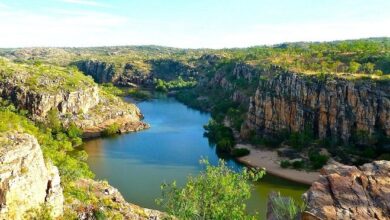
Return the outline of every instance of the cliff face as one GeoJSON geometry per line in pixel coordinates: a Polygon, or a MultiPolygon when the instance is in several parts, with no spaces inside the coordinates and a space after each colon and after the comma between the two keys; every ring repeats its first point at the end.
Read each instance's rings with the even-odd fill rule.
{"type": "Polygon", "coordinates": [[[54,166],[49,163],[45,163],[43,157],[40,147],[35,137],[27,134],[11,133],[1,134],[0,141],[1,145],[0,152],[0,219],[24,219],[24,215],[29,209],[39,208],[41,204],[52,206],[51,215],[55,217],[62,215],[63,209],[63,202],[64,200],[60,183],[60,179],[57,167],[54,166]]]}
{"type": "Polygon", "coordinates": [[[105,83],[114,81],[116,76],[115,65],[111,63],[96,61],[98,60],[87,60],[85,61],[77,62],[77,67],[82,71],[88,75],[91,75],[95,81],[95,82],[100,83],[105,83]]]}
{"type": "Polygon", "coordinates": [[[81,71],[88,75],[92,76],[97,83],[113,83],[117,85],[124,86],[146,85],[154,83],[149,71],[145,71],[133,64],[129,63],[124,64],[122,67],[115,68],[115,64],[110,62],[95,60],[83,60],[76,62],[76,64],[80,71],[81,71]]]}
{"type": "Polygon", "coordinates": [[[51,109],[58,109],[60,113],[78,114],[81,112],[89,112],[87,111],[99,103],[98,87],[95,85],[90,88],[82,89],[70,92],[60,91],[57,93],[50,93],[34,91],[26,87],[21,86],[15,83],[11,80],[4,82],[0,82],[0,95],[2,98],[10,100],[17,108],[25,109],[29,111],[34,119],[43,119],[51,109]]]}
{"type": "Polygon", "coordinates": [[[303,195],[307,205],[306,211],[302,214],[302,219],[306,220],[339,219],[376,219],[383,220],[390,219],[390,161],[376,161],[359,167],[342,165],[343,164],[330,165],[323,168],[319,180],[313,183],[310,189],[303,195]]]}
{"type": "Polygon", "coordinates": [[[249,108],[247,118],[242,130],[242,134],[246,134],[248,130],[253,130],[258,132],[275,133],[284,129],[291,131],[302,131],[307,126],[314,131],[315,135],[320,138],[333,137],[338,137],[345,141],[349,139],[354,132],[361,131],[365,131],[371,134],[377,131],[390,135],[390,95],[389,87],[377,85],[371,82],[356,82],[339,79],[328,79],[324,82],[318,78],[283,72],[276,68],[272,70],[277,76],[273,77],[269,80],[261,80],[260,84],[254,96],[250,97],[249,108]]]}

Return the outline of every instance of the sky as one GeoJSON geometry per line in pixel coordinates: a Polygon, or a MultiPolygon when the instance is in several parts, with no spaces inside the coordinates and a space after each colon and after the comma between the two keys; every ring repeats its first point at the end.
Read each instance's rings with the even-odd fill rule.
{"type": "Polygon", "coordinates": [[[17,47],[76,47],[126,45],[156,45],[186,48],[220,48],[243,47],[301,41],[325,41],[374,37],[390,37],[390,0],[109,0],[0,0],[0,47],[4,48],[17,47]]]}

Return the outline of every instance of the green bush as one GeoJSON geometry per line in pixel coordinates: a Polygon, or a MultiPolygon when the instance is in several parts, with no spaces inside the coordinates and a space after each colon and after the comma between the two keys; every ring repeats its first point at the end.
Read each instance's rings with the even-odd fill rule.
{"type": "Polygon", "coordinates": [[[62,126],[61,122],[59,118],[59,113],[58,109],[54,108],[56,109],[51,109],[47,114],[47,122],[48,126],[52,129],[53,133],[57,133],[62,131],[62,126]]]}
{"type": "Polygon", "coordinates": [[[114,123],[110,125],[106,128],[104,130],[102,133],[103,136],[112,136],[116,134],[118,134],[120,128],[119,124],[115,123],[114,123]]]}
{"type": "Polygon", "coordinates": [[[289,160],[283,160],[280,162],[280,166],[283,168],[287,168],[291,166],[291,164],[289,160]]]}
{"type": "Polygon", "coordinates": [[[236,148],[234,149],[233,149],[231,153],[233,155],[231,156],[238,157],[242,157],[250,154],[250,150],[249,150],[245,148],[236,148]]]}
{"type": "Polygon", "coordinates": [[[161,185],[162,193],[162,198],[155,200],[159,205],[170,214],[180,219],[255,219],[255,217],[247,214],[245,202],[250,198],[251,190],[251,184],[248,180],[257,180],[264,175],[264,171],[249,170],[245,169],[241,172],[236,172],[227,167],[225,162],[220,160],[218,166],[213,166],[203,159],[202,163],[206,165],[206,170],[201,172],[197,177],[189,177],[186,185],[182,188],[177,187],[175,182],[161,185]]]}
{"type": "Polygon", "coordinates": [[[311,151],[313,152],[309,152],[309,159],[314,170],[315,169],[319,169],[323,167],[327,162],[329,158],[328,156],[320,154],[320,153],[311,151]]]}
{"type": "Polygon", "coordinates": [[[293,168],[296,169],[302,169],[304,166],[304,161],[302,160],[295,160],[292,164],[293,168]]]}

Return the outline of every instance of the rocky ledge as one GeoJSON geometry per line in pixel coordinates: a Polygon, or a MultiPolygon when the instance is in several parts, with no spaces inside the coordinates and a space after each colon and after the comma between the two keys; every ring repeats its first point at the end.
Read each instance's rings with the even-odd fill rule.
{"type": "Polygon", "coordinates": [[[10,133],[2,133],[0,137],[0,219],[26,219],[26,212],[33,209],[37,209],[42,205],[47,205],[51,207],[51,213],[52,217],[56,217],[62,215],[63,211],[63,203],[64,199],[62,191],[58,169],[50,163],[45,163],[41,149],[35,137],[28,134],[10,133]]]}
{"type": "Polygon", "coordinates": [[[152,220],[167,219],[167,214],[159,211],[145,208],[126,202],[120,192],[115,188],[111,186],[105,181],[97,181],[90,179],[81,179],[75,182],[77,188],[84,190],[88,190],[92,195],[104,204],[100,207],[96,207],[84,204],[79,201],[74,201],[66,205],[68,209],[74,210],[78,209],[78,219],[85,220],[90,219],[94,219],[94,213],[98,210],[102,211],[109,210],[110,216],[105,216],[109,219],[115,219],[138,220],[152,220]]]}
{"type": "Polygon", "coordinates": [[[318,181],[314,182],[309,190],[303,195],[307,205],[306,211],[302,214],[302,219],[307,220],[322,220],[351,219],[371,219],[386,220],[390,219],[390,161],[376,161],[358,167],[339,164],[328,165],[321,170],[321,175],[318,181]]]}

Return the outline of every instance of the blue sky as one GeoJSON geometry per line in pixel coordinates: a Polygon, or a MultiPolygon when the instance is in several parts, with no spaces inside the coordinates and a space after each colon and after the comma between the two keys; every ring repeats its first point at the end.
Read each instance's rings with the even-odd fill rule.
{"type": "Polygon", "coordinates": [[[390,36],[390,0],[190,0],[113,0],[109,1],[97,0],[0,0],[0,47],[53,46],[99,46],[122,45],[147,45],[151,44],[187,48],[199,48],[206,47],[211,48],[240,47],[296,41],[323,41],[371,37],[390,36]]]}

